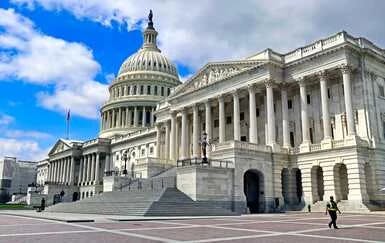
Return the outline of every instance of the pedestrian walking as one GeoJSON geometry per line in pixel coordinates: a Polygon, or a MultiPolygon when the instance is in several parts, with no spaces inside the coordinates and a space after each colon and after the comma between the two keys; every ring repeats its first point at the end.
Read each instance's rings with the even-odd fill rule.
{"type": "Polygon", "coordinates": [[[325,214],[327,215],[329,213],[331,220],[328,225],[330,229],[333,224],[334,229],[338,229],[337,224],[336,226],[337,216],[337,210],[341,215],[341,212],[338,207],[336,202],[334,200],[333,196],[330,196],[330,202],[328,202],[326,206],[326,210],[325,214]]]}
{"type": "Polygon", "coordinates": [[[40,207],[41,211],[44,211],[45,209],[45,198],[42,198],[41,201],[41,206],[40,207]]]}

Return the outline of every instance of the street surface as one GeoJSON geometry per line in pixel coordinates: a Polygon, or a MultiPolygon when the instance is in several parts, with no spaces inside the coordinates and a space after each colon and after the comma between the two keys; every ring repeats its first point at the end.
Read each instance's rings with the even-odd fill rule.
{"type": "Polygon", "coordinates": [[[329,220],[328,216],[320,213],[290,213],[288,214],[265,214],[234,217],[213,217],[205,219],[162,220],[140,221],[117,221],[107,220],[89,223],[71,223],[7,215],[0,215],[0,242],[14,243],[29,242],[49,243],[90,242],[96,243],[107,242],[119,243],[124,242],[281,242],[285,243],[296,242],[378,242],[385,242],[385,214],[372,214],[368,215],[352,214],[340,214],[337,222],[340,228],[337,230],[328,228],[327,224],[329,220]]]}

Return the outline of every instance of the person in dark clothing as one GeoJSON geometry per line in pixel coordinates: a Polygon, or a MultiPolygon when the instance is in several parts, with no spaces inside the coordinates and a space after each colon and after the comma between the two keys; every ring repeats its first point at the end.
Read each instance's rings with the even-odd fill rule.
{"type": "Polygon", "coordinates": [[[43,197],[41,200],[41,208],[40,206],[41,211],[44,211],[45,209],[45,200],[43,197]]]}
{"type": "Polygon", "coordinates": [[[329,213],[331,220],[328,225],[330,229],[333,224],[333,227],[336,229],[338,229],[337,224],[336,226],[337,214],[337,210],[341,215],[341,212],[338,207],[336,202],[334,200],[333,196],[330,196],[330,202],[328,202],[326,206],[326,210],[325,214],[329,213]]]}

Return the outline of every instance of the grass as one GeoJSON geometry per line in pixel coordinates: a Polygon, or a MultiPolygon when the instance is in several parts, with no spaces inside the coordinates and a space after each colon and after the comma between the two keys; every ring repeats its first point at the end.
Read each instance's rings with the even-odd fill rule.
{"type": "Polygon", "coordinates": [[[24,209],[28,209],[28,206],[24,204],[0,204],[0,210],[11,210],[24,209]]]}

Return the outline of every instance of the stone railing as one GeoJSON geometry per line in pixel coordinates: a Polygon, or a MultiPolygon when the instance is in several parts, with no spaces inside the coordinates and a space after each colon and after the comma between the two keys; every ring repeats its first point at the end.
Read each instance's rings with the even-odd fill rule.
{"type": "Polygon", "coordinates": [[[149,128],[145,128],[131,132],[125,135],[119,136],[117,136],[112,139],[113,144],[114,143],[135,137],[139,136],[140,135],[152,132],[155,132],[155,128],[151,127],[147,127],[149,128]]]}
{"type": "Polygon", "coordinates": [[[322,148],[321,149],[321,144],[311,144],[310,147],[310,151],[312,152],[316,151],[320,151],[322,148]]]}
{"type": "Polygon", "coordinates": [[[345,145],[345,141],[343,140],[332,140],[332,148],[337,148],[344,147],[345,145]]]}
{"type": "Polygon", "coordinates": [[[84,142],[83,145],[83,147],[85,147],[101,143],[102,144],[108,144],[110,143],[110,139],[106,138],[98,138],[90,140],[84,142]]]}
{"type": "Polygon", "coordinates": [[[228,161],[217,159],[207,159],[206,161],[202,161],[204,160],[200,158],[191,158],[189,159],[177,160],[177,167],[194,166],[208,167],[219,168],[234,168],[233,163],[232,161],[228,161]]]}
{"type": "Polygon", "coordinates": [[[212,151],[219,151],[229,149],[236,149],[247,150],[256,151],[271,152],[271,148],[269,146],[256,144],[247,142],[235,141],[226,141],[226,142],[214,144],[212,147],[212,151]]]}

